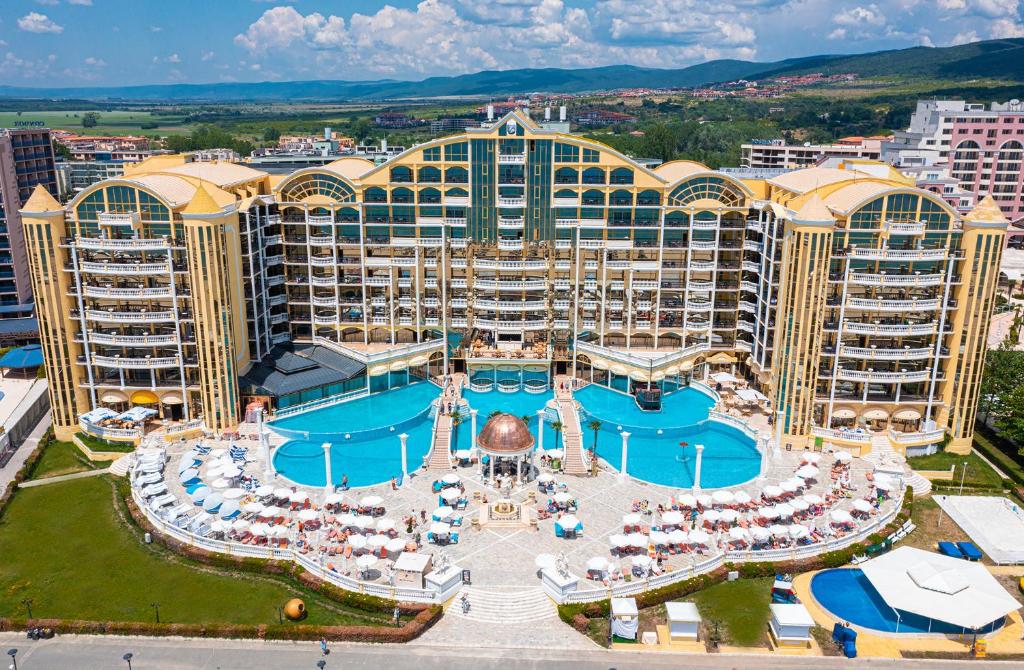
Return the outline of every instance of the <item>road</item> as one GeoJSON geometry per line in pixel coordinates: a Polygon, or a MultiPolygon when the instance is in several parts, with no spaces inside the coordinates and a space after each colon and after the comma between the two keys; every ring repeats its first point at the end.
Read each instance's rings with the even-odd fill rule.
{"type": "MultiPolygon", "coordinates": [[[[192,640],[67,636],[48,641],[31,642],[20,635],[0,634],[0,649],[18,648],[17,670],[109,670],[128,667],[122,655],[132,652],[131,670],[275,670],[316,669],[318,660],[325,659],[325,669],[450,670],[522,670],[562,666],[590,670],[649,670],[695,668],[726,670],[750,668],[764,669],[899,668],[933,667],[938,668],[966,668],[977,664],[970,661],[906,661],[808,657],[699,655],[660,653],[593,651],[568,653],[545,649],[511,649],[489,650],[422,646],[332,644],[330,656],[322,657],[317,643],[192,640]]],[[[1024,663],[998,662],[985,666],[1024,668],[1024,663]]]]}

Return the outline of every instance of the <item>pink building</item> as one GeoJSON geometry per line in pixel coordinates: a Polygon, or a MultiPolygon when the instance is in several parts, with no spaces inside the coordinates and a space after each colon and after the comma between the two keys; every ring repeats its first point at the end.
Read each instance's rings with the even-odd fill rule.
{"type": "Polygon", "coordinates": [[[1004,104],[993,103],[990,110],[969,112],[955,118],[950,139],[950,174],[963,188],[975,194],[979,198],[991,193],[1007,218],[1014,224],[1007,233],[1007,243],[1019,244],[1024,233],[1024,172],[1021,167],[1024,156],[1024,104],[1016,99],[1004,104]]]}

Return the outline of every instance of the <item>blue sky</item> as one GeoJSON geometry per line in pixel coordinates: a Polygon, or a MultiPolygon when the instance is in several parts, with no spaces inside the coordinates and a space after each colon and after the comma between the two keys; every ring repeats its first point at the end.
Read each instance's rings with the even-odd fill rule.
{"type": "Polygon", "coordinates": [[[847,53],[922,45],[941,46],[991,38],[1024,36],[1024,0],[626,0],[364,0],[358,2],[301,0],[290,3],[261,0],[4,0],[0,20],[0,84],[49,86],[310,79],[418,79],[429,76],[524,67],[581,67],[625,63],[657,67],[678,67],[718,58],[770,60],[821,53],[847,53]]]}

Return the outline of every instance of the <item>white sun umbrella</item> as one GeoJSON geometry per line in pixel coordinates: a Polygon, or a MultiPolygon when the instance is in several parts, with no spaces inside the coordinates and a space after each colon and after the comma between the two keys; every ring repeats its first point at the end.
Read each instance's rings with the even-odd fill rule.
{"type": "Polygon", "coordinates": [[[219,513],[222,518],[227,518],[239,511],[239,506],[237,500],[227,500],[222,505],[219,513]]]}
{"type": "Polygon", "coordinates": [[[650,543],[656,546],[663,546],[670,543],[669,534],[662,531],[651,531],[649,538],[650,543]]]}
{"type": "Polygon", "coordinates": [[[218,493],[213,493],[208,495],[203,502],[203,509],[208,512],[211,512],[218,508],[223,502],[223,497],[218,493]]]}
{"type": "Polygon", "coordinates": [[[671,544],[677,545],[685,543],[687,540],[687,532],[680,529],[676,529],[669,533],[669,540],[671,544]]]}
{"type": "Polygon", "coordinates": [[[555,520],[555,524],[566,530],[571,530],[576,528],[580,523],[577,517],[571,514],[567,514],[555,520]]]}
{"type": "Polygon", "coordinates": [[[551,482],[555,480],[555,476],[548,472],[544,472],[537,476],[537,481],[541,483],[547,483],[551,482]]]}
{"type": "Polygon", "coordinates": [[[794,493],[801,488],[802,482],[798,483],[793,479],[787,479],[779,484],[779,487],[785,492],[790,493],[794,493]]]}
{"type": "Polygon", "coordinates": [[[253,535],[259,537],[264,537],[268,535],[270,531],[270,527],[266,524],[260,523],[250,525],[249,532],[253,535]]]}
{"type": "Polygon", "coordinates": [[[557,503],[561,504],[565,504],[569,502],[573,499],[572,495],[566,492],[558,492],[553,496],[553,500],[557,503]]]}
{"type": "Polygon", "coordinates": [[[461,496],[461,492],[456,488],[450,488],[444,490],[440,493],[440,497],[447,502],[453,502],[458,500],[461,496]]]}
{"type": "Polygon", "coordinates": [[[535,558],[535,565],[537,569],[542,570],[548,568],[553,568],[556,566],[557,560],[554,555],[546,553],[540,553],[535,558]]]}
{"type": "Polygon", "coordinates": [[[441,522],[433,522],[430,527],[430,531],[436,535],[448,535],[451,530],[451,525],[447,523],[441,522]]]}
{"type": "Polygon", "coordinates": [[[704,511],[702,515],[705,521],[712,523],[716,523],[721,520],[721,513],[717,510],[710,509],[705,511],[704,511]]]}
{"type": "Polygon", "coordinates": [[[388,543],[389,538],[384,535],[377,534],[379,535],[372,535],[367,538],[367,545],[370,547],[379,549],[384,547],[388,543]]]}
{"type": "Polygon", "coordinates": [[[793,539],[801,539],[810,535],[809,528],[800,524],[793,524],[788,526],[788,530],[789,536],[793,539]]]}
{"type": "Polygon", "coordinates": [[[179,462],[179,466],[178,471],[181,472],[187,469],[194,468],[196,459],[194,452],[190,452],[183,455],[182,456],[179,462]]]}
{"type": "Polygon", "coordinates": [[[802,499],[811,505],[819,505],[824,502],[823,498],[817,494],[811,493],[806,493],[802,499]]]}
{"type": "Polygon", "coordinates": [[[395,520],[390,518],[385,517],[377,520],[375,526],[378,531],[386,532],[392,530],[396,528],[396,524],[395,520]]]}
{"type": "Polygon", "coordinates": [[[455,510],[449,506],[441,506],[434,510],[432,517],[443,520],[452,516],[455,510]]]}
{"type": "Polygon", "coordinates": [[[341,503],[343,499],[343,495],[339,493],[328,493],[324,498],[324,505],[333,505],[341,503]]]}
{"type": "Polygon", "coordinates": [[[250,521],[243,519],[236,519],[231,525],[231,529],[234,531],[239,532],[247,530],[251,525],[250,521]]]}
{"type": "Polygon", "coordinates": [[[629,540],[627,536],[622,534],[613,534],[609,536],[609,541],[612,546],[616,548],[621,548],[629,546],[629,540]]]}
{"type": "Polygon", "coordinates": [[[768,520],[777,519],[779,516],[779,512],[775,506],[766,506],[758,508],[757,513],[760,517],[768,520]]]}
{"type": "Polygon", "coordinates": [[[784,493],[783,489],[776,485],[769,485],[764,488],[763,491],[764,496],[771,498],[776,498],[780,496],[784,493]]]}
{"type": "Polygon", "coordinates": [[[876,489],[884,491],[890,491],[894,485],[892,481],[887,478],[875,478],[874,485],[876,489]]]}
{"type": "Polygon", "coordinates": [[[349,545],[354,549],[361,549],[366,547],[367,543],[367,538],[362,535],[350,535],[347,540],[347,544],[349,545]]]}
{"type": "Polygon", "coordinates": [[[375,523],[374,517],[367,515],[357,515],[353,521],[353,525],[361,529],[368,529],[373,527],[375,523]]]}
{"type": "Polygon", "coordinates": [[[288,488],[280,487],[273,490],[273,496],[279,499],[288,500],[293,492],[288,488]]]}
{"type": "Polygon", "coordinates": [[[365,554],[360,556],[356,559],[356,563],[359,568],[363,570],[367,570],[368,569],[377,563],[377,557],[372,554],[365,554]]]}
{"type": "Polygon", "coordinates": [[[551,449],[545,451],[546,455],[554,459],[561,459],[564,453],[562,449],[551,449]]]}
{"type": "Polygon", "coordinates": [[[752,500],[750,495],[744,491],[737,491],[734,496],[736,503],[740,504],[745,505],[749,504],[752,500]]]}
{"type": "Polygon", "coordinates": [[[595,556],[588,560],[586,564],[587,571],[602,572],[607,570],[609,566],[609,562],[605,557],[595,556]]]}
{"type": "Polygon", "coordinates": [[[778,537],[784,537],[788,536],[788,527],[778,524],[772,524],[768,529],[769,533],[773,536],[778,537]]]}
{"type": "Polygon", "coordinates": [[[457,459],[462,460],[466,460],[471,458],[472,454],[471,450],[461,449],[460,450],[456,450],[453,454],[457,459]]]}
{"type": "Polygon", "coordinates": [[[795,511],[802,512],[808,510],[810,505],[805,499],[801,498],[795,498],[788,503],[795,511]]]}
{"type": "Polygon", "coordinates": [[[830,512],[829,516],[834,523],[843,524],[848,524],[854,522],[850,514],[844,510],[835,509],[830,512]]]}
{"type": "Polygon", "coordinates": [[[720,512],[720,517],[721,521],[728,523],[735,523],[739,518],[739,514],[736,510],[732,509],[725,509],[720,512]]]}
{"type": "Polygon", "coordinates": [[[240,488],[234,487],[236,488],[230,488],[224,491],[223,495],[226,500],[237,500],[246,495],[246,491],[240,488]]]}
{"type": "Polygon", "coordinates": [[[210,524],[210,528],[212,532],[225,532],[229,529],[230,525],[230,521],[220,520],[222,519],[217,519],[210,524]]]}
{"type": "Polygon", "coordinates": [[[819,453],[812,452],[808,452],[803,454],[802,459],[803,462],[809,464],[815,464],[819,462],[821,457],[819,453]]]}
{"type": "Polygon", "coordinates": [[[849,452],[845,451],[839,451],[835,452],[834,456],[836,460],[842,463],[850,463],[853,457],[849,452]]]}
{"type": "Polygon", "coordinates": [[[276,506],[270,505],[264,507],[262,511],[259,514],[260,517],[267,518],[273,518],[278,516],[284,513],[283,509],[276,506]]]}
{"type": "Polygon", "coordinates": [[[221,471],[221,476],[229,479],[237,477],[243,472],[236,466],[233,465],[224,467],[221,471]]]}
{"type": "Polygon", "coordinates": [[[264,484],[256,488],[254,492],[256,496],[262,497],[269,496],[274,493],[274,487],[270,485],[264,484]]]}
{"type": "Polygon", "coordinates": [[[289,527],[282,525],[278,525],[271,528],[270,534],[277,538],[283,538],[288,536],[290,532],[289,527]]]}
{"type": "Polygon", "coordinates": [[[220,448],[211,450],[210,457],[213,459],[217,459],[221,457],[226,454],[226,449],[220,448]]]}
{"type": "Polygon", "coordinates": [[[346,512],[341,514],[336,517],[337,522],[344,527],[356,525],[355,524],[357,516],[350,512],[346,512]]]}
{"type": "Polygon", "coordinates": [[[220,477],[221,473],[223,469],[220,463],[211,463],[206,469],[206,476],[209,478],[215,478],[220,477]]]}
{"type": "Polygon", "coordinates": [[[750,541],[750,536],[749,532],[745,529],[740,527],[734,527],[729,529],[729,536],[731,540],[742,541],[750,541]]]}
{"type": "Polygon", "coordinates": [[[707,508],[712,505],[712,499],[710,495],[704,494],[696,495],[696,499],[700,506],[707,508]]]}
{"type": "Polygon", "coordinates": [[[661,514],[661,518],[664,523],[670,525],[677,525],[683,522],[683,516],[681,512],[673,510],[669,510],[661,514]]]}
{"type": "Polygon", "coordinates": [[[222,477],[214,480],[210,482],[210,486],[217,489],[226,489],[230,487],[232,483],[227,479],[222,477]]]}
{"type": "Polygon", "coordinates": [[[685,507],[690,508],[694,508],[697,504],[697,500],[695,496],[689,493],[680,495],[678,499],[679,505],[685,507]]]}
{"type": "Polygon", "coordinates": [[[651,566],[652,560],[649,556],[645,555],[638,555],[633,557],[631,561],[634,566],[643,568],[651,566]]]}
{"type": "Polygon", "coordinates": [[[762,542],[768,540],[771,535],[768,529],[759,526],[755,526],[750,529],[751,537],[756,541],[762,542]]]}
{"type": "Polygon", "coordinates": [[[709,533],[699,530],[692,530],[687,535],[687,541],[692,544],[706,544],[710,539],[709,533]]]}
{"type": "Polygon", "coordinates": [[[622,516],[622,523],[627,526],[639,524],[641,522],[641,518],[639,514],[633,513],[628,513],[622,516]]]}
{"type": "Polygon", "coordinates": [[[461,478],[458,474],[454,473],[450,473],[443,476],[441,480],[443,484],[454,485],[461,483],[461,478]]]}
{"type": "Polygon", "coordinates": [[[733,503],[735,497],[732,492],[725,490],[719,490],[713,492],[711,496],[714,503],[722,505],[733,503]]]}
{"type": "Polygon", "coordinates": [[[856,499],[852,501],[852,508],[860,512],[869,513],[872,509],[872,505],[865,500],[861,499],[856,499]]]}
{"type": "Polygon", "coordinates": [[[383,501],[381,497],[377,495],[367,495],[360,499],[360,505],[364,507],[376,507],[380,505],[383,501]]]}
{"type": "Polygon", "coordinates": [[[404,551],[406,543],[406,540],[399,538],[391,538],[393,539],[388,539],[384,547],[387,552],[391,553],[395,553],[404,551]]]}
{"type": "Polygon", "coordinates": [[[649,543],[649,539],[648,536],[641,533],[631,533],[626,536],[629,546],[640,548],[647,547],[649,543]]]}
{"type": "Polygon", "coordinates": [[[195,478],[199,477],[199,470],[195,468],[190,468],[180,472],[179,477],[179,481],[183,483],[190,481],[195,478]]]}
{"type": "Polygon", "coordinates": [[[318,510],[312,509],[305,509],[298,512],[297,517],[302,521],[311,521],[318,518],[319,514],[318,510]]]}
{"type": "Polygon", "coordinates": [[[819,473],[819,469],[812,465],[804,465],[797,469],[795,474],[799,477],[806,479],[814,479],[818,477],[819,473]]]}
{"type": "Polygon", "coordinates": [[[308,493],[300,490],[293,491],[295,492],[290,492],[288,498],[289,502],[294,503],[303,503],[309,499],[308,493]]]}
{"type": "Polygon", "coordinates": [[[262,512],[266,508],[261,502],[253,502],[245,503],[242,507],[242,511],[247,513],[254,514],[258,514],[262,512]]]}
{"type": "Polygon", "coordinates": [[[791,518],[796,510],[789,504],[787,503],[781,503],[775,506],[775,508],[778,513],[779,517],[784,519],[791,518]]]}

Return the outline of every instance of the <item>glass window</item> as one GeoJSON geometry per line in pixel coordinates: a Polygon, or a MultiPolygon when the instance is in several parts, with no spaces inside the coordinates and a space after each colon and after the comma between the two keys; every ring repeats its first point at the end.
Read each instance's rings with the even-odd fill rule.
{"type": "Polygon", "coordinates": [[[281,191],[281,200],[288,202],[300,202],[314,195],[325,196],[337,202],[346,202],[354,199],[354,191],[351,186],[338,177],[333,175],[318,172],[298,176],[287,184],[281,191]]]}
{"type": "Polygon", "coordinates": [[[455,142],[444,146],[445,161],[468,161],[468,142],[455,142]]]}
{"type": "Polygon", "coordinates": [[[600,160],[600,152],[594,149],[584,148],[582,154],[582,161],[585,163],[598,163],[600,160]]]}
{"type": "Polygon", "coordinates": [[[435,162],[441,160],[441,149],[440,145],[435,147],[430,147],[424,150],[423,155],[423,160],[426,162],[435,162]]]}
{"type": "Polygon", "coordinates": [[[556,142],[554,146],[555,162],[579,162],[579,146],[561,142],[556,142]]]}

